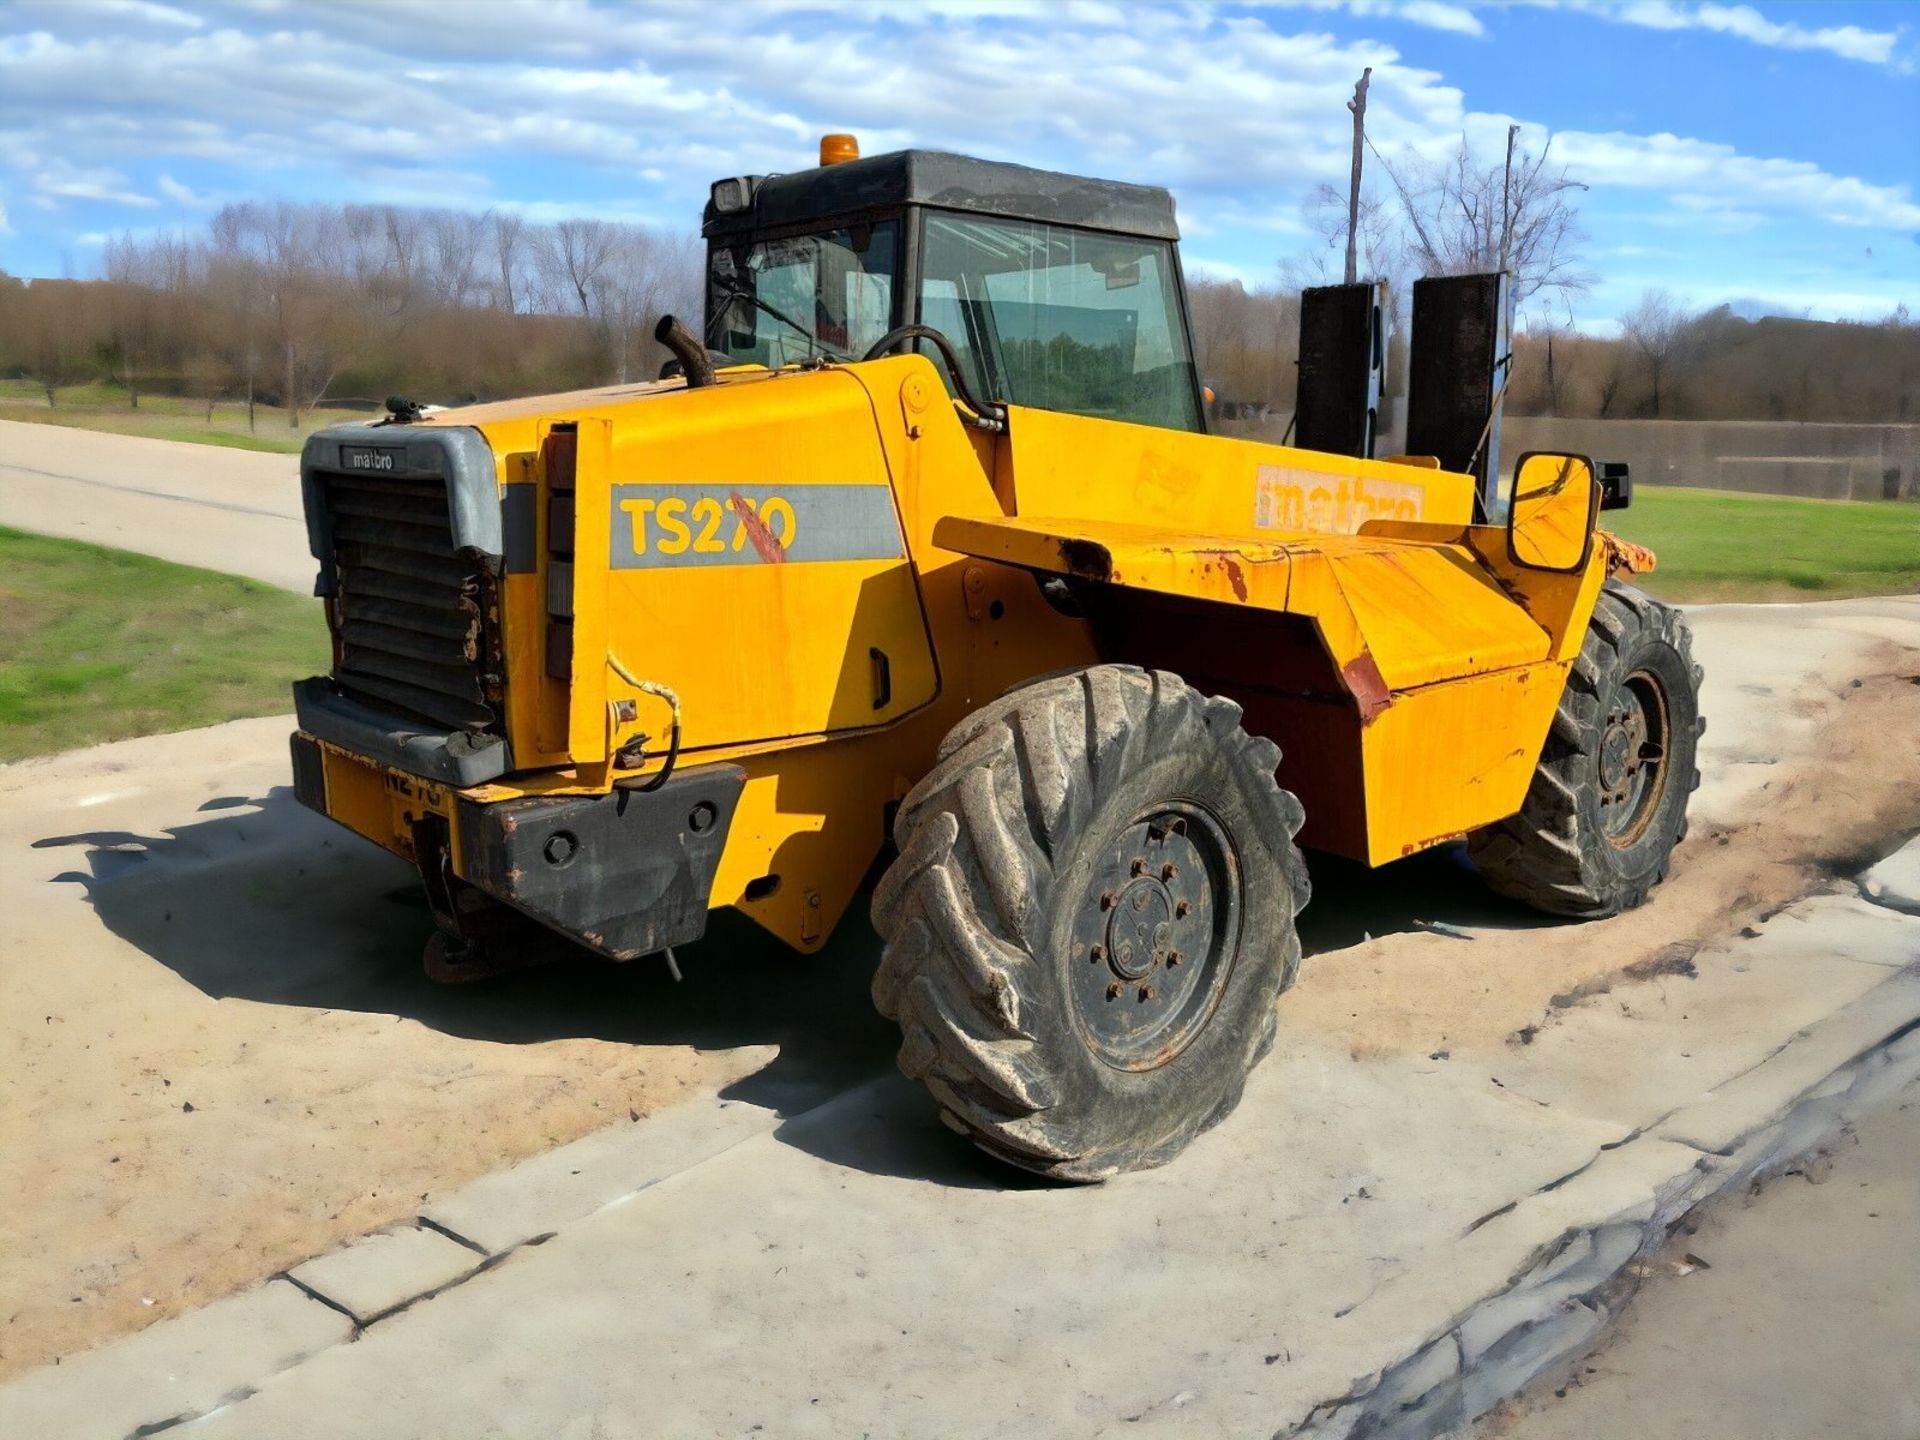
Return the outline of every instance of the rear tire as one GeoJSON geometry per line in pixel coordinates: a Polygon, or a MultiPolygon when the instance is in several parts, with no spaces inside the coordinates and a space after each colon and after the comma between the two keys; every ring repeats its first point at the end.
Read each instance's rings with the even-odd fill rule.
{"type": "Polygon", "coordinates": [[[1704,727],[1697,696],[1703,668],[1692,660],[1690,629],[1680,612],[1631,587],[1609,580],[1599,597],[1580,653],[1571,669],[1547,742],[1520,814],[1468,837],[1468,854],[1492,889],[1547,913],[1596,919],[1638,906],[1667,872],[1672,850],[1687,832],[1686,806],[1698,781],[1697,740],[1704,727]]]}
{"type": "Polygon", "coordinates": [[[1167,1161],[1236,1106],[1248,1071],[1273,1046],[1277,996],[1294,978],[1300,955],[1294,917],[1310,892],[1293,836],[1302,822],[1299,803],[1275,784],[1276,746],[1241,729],[1237,704],[1200,696],[1174,675],[1106,664],[1032,682],[969,716],[946,737],[933,770],[903,802],[894,827],[900,854],[876,890],[872,914],[886,945],[872,988],[877,1008],[901,1026],[900,1069],[934,1094],[946,1123],[998,1158],[1045,1175],[1085,1182],[1167,1161]]]}

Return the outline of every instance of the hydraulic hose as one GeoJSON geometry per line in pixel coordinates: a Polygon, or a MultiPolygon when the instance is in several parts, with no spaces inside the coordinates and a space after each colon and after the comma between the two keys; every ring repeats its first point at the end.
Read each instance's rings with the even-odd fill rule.
{"type": "Polygon", "coordinates": [[[1004,405],[994,402],[983,404],[973,394],[958,353],[949,338],[936,328],[922,324],[908,324],[890,331],[872,346],[862,357],[863,361],[870,361],[892,352],[908,340],[927,339],[940,351],[960,400],[987,428],[1001,430],[1005,428],[1007,412],[1004,405]]]}

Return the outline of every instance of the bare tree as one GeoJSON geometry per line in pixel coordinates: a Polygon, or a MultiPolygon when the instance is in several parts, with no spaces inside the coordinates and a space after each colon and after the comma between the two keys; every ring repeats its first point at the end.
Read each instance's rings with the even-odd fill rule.
{"type": "Polygon", "coordinates": [[[525,257],[523,241],[524,218],[508,212],[490,212],[494,256],[497,279],[497,304],[509,314],[518,313],[517,290],[525,257]]]}
{"type": "Polygon", "coordinates": [[[1303,202],[1303,216],[1317,239],[1297,264],[1283,264],[1283,279],[1300,285],[1333,283],[1345,274],[1345,265],[1336,265],[1336,259],[1348,245],[1350,216],[1353,224],[1356,277],[1398,279],[1407,269],[1406,250],[1399,234],[1397,208],[1367,188],[1348,196],[1329,184],[1321,184],[1303,202]]]}
{"type": "Polygon", "coordinates": [[[1662,384],[1683,352],[1697,318],[1664,290],[1648,289],[1635,307],[1619,317],[1622,339],[1628,351],[1645,369],[1650,387],[1650,412],[1652,418],[1660,418],[1662,411],[1662,384]]]}
{"type": "Polygon", "coordinates": [[[481,281],[482,255],[488,244],[491,219],[489,215],[438,209],[424,216],[429,291],[434,301],[443,307],[461,308],[485,302],[481,281]]]}
{"type": "Polygon", "coordinates": [[[613,258],[619,241],[618,229],[607,222],[594,219],[561,220],[547,232],[543,255],[558,284],[563,284],[577,302],[582,316],[594,317],[593,299],[600,289],[602,275],[613,258]]]}
{"type": "Polygon", "coordinates": [[[1580,249],[1587,238],[1579,225],[1576,195],[1586,187],[1550,162],[1551,140],[1537,153],[1515,146],[1515,132],[1510,131],[1503,161],[1486,163],[1475,155],[1465,135],[1447,160],[1435,162],[1410,154],[1394,165],[1374,151],[1392,184],[1407,239],[1410,267],[1422,276],[1483,273],[1502,268],[1512,271],[1514,303],[1521,304],[1541,292],[1577,293],[1591,286],[1591,277],[1580,268],[1580,249]]]}

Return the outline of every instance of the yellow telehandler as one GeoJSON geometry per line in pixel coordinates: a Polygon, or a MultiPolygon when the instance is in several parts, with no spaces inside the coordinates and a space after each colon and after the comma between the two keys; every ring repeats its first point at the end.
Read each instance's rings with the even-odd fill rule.
{"type": "Polygon", "coordinates": [[[1384,461],[1207,434],[1168,192],[917,150],[860,159],[833,136],[817,169],[719,181],[706,207],[706,334],[661,322],[679,373],[658,382],[431,412],[396,401],[387,420],[316,433],[301,458],[306,519],[334,644],[332,672],[295,686],[294,782],[301,801],[418,866],[439,928],[426,959],[438,979],[480,977],[512,964],[541,925],[612,961],[665,953],[702,936],[711,908],[734,907],[800,952],[818,949],[892,840],[871,912],[885,943],[872,996],[903,1033],[898,1060],[963,1136],[1019,1167],[1083,1181],[1165,1161],[1235,1106],[1301,959],[1294,918],[1310,893],[1298,843],[1377,865],[1461,838],[1490,886],[1546,912],[1599,917],[1640,903],[1666,872],[1696,777],[1697,669],[1682,617],[1617,579],[1650,559],[1595,529],[1602,489],[1586,457],[1524,455],[1509,486],[1416,456],[1384,461]]]}

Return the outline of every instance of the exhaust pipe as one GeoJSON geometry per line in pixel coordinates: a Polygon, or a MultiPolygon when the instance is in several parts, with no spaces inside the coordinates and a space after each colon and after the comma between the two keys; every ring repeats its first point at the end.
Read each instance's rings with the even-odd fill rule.
{"type": "Polygon", "coordinates": [[[679,362],[686,377],[688,389],[714,384],[717,372],[704,345],[672,314],[662,315],[654,331],[654,338],[668,349],[679,362]]]}

